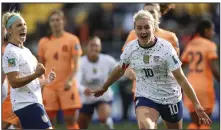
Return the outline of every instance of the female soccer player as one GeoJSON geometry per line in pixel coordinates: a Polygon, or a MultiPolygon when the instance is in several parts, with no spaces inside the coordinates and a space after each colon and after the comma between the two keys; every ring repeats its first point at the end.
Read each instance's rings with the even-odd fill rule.
{"type": "Polygon", "coordinates": [[[68,129],[77,129],[79,128],[76,117],[75,117],[77,109],[81,108],[81,104],[79,94],[76,85],[75,79],[75,75],[78,69],[79,60],[82,53],[80,42],[77,36],[64,31],[65,20],[64,15],[62,11],[57,10],[53,11],[49,18],[50,33],[47,37],[43,37],[39,42],[38,55],[39,61],[45,65],[46,69],[46,74],[48,74],[50,69],[55,66],[55,71],[57,75],[56,80],[50,84],[45,87],[43,93],[43,100],[48,115],[53,125],[55,125],[57,112],[61,109],[64,113],[64,118],[68,129]]]}
{"type": "MultiPolygon", "coordinates": [[[[187,76],[188,79],[192,85],[200,102],[208,115],[211,116],[215,103],[214,81],[213,78],[214,76],[219,82],[220,80],[220,76],[218,63],[217,48],[215,43],[210,40],[212,39],[214,32],[214,27],[213,23],[208,20],[202,20],[196,28],[196,30],[192,36],[191,40],[187,45],[183,53],[181,58],[184,64],[188,65],[188,71],[189,69],[187,76]]],[[[184,102],[187,107],[189,110],[192,121],[188,127],[188,129],[210,129],[210,127],[208,126],[200,125],[198,122],[198,118],[196,113],[194,109],[194,107],[188,99],[189,98],[184,98],[184,102]]]]}
{"type": "MultiPolygon", "coordinates": [[[[179,54],[179,46],[178,39],[174,33],[169,31],[167,31],[159,27],[160,20],[161,16],[166,14],[170,9],[171,8],[171,4],[157,4],[149,3],[144,5],[143,9],[149,11],[151,13],[158,24],[157,24],[154,35],[158,37],[162,38],[168,41],[169,41],[170,45],[171,43],[172,45],[177,52],[178,56],[179,54]]],[[[134,80],[133,82],[133,86],[132,91],[134,95],[136,87],[135,75],[134,71],[129,67],[126,72],[125,74],[129,79],[134,80]]],[[[126,41],[124,47],[123,45],[122,52],[126,46],[131,41],[137,39],[136,33],[135,30],[132,30],[129,34],[126,41]]]]}
{"type": "Polygon", "coordinates": [[[139,129],[154,129],[158,119],[160,115],[165,122],[167,129],[182,129],[182,114],[183,112],[181,87],[191,100],[198,115],[202,124],[209,125],[211,124],[211,120],[204,111],[199,102],[190,84],[184,75],[181,67],[181,63],[175,50],[169,42],[163,39],[154,36],[155,27],[157,26],[157,23],[151,14],[147,11],[141,10],[134,15],[134,26],[136,34],[139,38],[130,42],[126,47],[120,58],[121,59],[119,65],[115,67],[102,87],[97,90],[93,91],[95,97],[98,97],[104,94],[108,89],[108,87],[122,76],[123,76],[126,69],[130,64],[133,70],[135,70],[136,76],[136,83],[137,87],[135,93],[135,103],[136,113],[139,129]]]}
{"type": "Polygon", "coordinates": [[[2,21],[3,19],[3,25],[7,30],[9,37],[8,44],[5,49],[3,57],[3,70],[6,75],[11,87],[11,91],[10,96],[11,98],[12,108],[14,112],[19,119],[23,129],[52,129],[51,124],[45,111],[42,101],[41,87],[49,83],[54,80],[56,75],[53,71],[50,72],[47,79],[38,79],[45,73],[45,69],[43,65],[38,63],[36,59],[30,51],[30,50],[23,45],[26,39],[27,29],[26,23],[19,13],[12,12],[8,12],[3,15],[2,21]]]}
{"type": "Polygon", "coordinates": [[[98,115],[99,121],[104,124],[110,129],[113,129],[113,122],[111,116],[110,118],[111,110],[111,104],[113,97],[113,92],[109,89],[106,94],[98,98],[96,98],[92,95],[91,94],[89,90],[93,88],[96,88],[101,87],[104,82],[107,78],[112,69],[117,65],[117,63],[114,58],[108,55],[102,54],[100,53],[101,49],[101,41],[99,37],[93,37],[89,42],[87,48],[87,55],[82,57],[81,60],[81,64],[77,77],[79,85],[79,89],[81,93],[83,93],[82,99],[83,105],[83,107],[81,108],[79,116],[78,121],[80,128],[81,129],[87,129],[95,108],[96,108],[98,115]]]}

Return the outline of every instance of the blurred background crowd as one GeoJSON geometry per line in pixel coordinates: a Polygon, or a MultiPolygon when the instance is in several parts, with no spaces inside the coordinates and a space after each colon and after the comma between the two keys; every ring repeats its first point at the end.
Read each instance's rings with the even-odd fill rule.
{"type": "MultiPolygon", "coordinates": [[[[11,10],[18,10],[27,22],[28,32],[27,40],[25,44],[37,57],[37,46],[40,38],[47,35],[49,26],[48,21],[48,17],[51,11],[58,9],[63,10],[66,18],[66,31],[70,32],[78,36],[81,42],[81,45],[84,51],[88,41],[92,36],[99,36],[102,41],[102,52],[113,56],[118,60],[121,53],[121,49],[129,33],[133,28],[133,22],[132,18],[135,12],[143,8],[144,3],[58,3],[54,4],[50,3],[39,3],[35,4],[27,3],[2,3],[2,13],[11,10]]],[[[220,5],[216,3],[197,3],[193,4],[189,3],[175,3],[175,8],[171,10],[167,14],[162,17],[160,27],[173,32],[178,36],[180,46],[181,54],[184,49],[198,22],[202,19],[206,18],[212,20],[215,25],[215,36],[213,40],[217,45],[220,51],[220,5]]],[[[132,105],[131,81],[124,78],[112,86],[115,93],[115,97],[112,114],[115,120],[135,120],[135,115],[132,105]]],[[[219,86],[215,81],[217,103],[213,113],[213,119],[219,121],[219,98],[219,86]]],[[[185,109],[184,119],[187,120],[189,119],[188,113],[185,109]]],[[[93,118],[96,119],[96,114],[93,118]]],[[[220,57],[220,52],[218,52],[218,53],[220,57]]]]}

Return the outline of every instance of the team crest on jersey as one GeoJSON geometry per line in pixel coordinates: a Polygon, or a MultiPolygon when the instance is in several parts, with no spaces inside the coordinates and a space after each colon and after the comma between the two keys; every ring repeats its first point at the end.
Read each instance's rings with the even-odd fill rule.
{"type": "Polygon", "coordinates": [[[160,56],[154,56],[154,60],[155,62],[159,62],[160,60],[160,56]]]}
{"type": "Polygon", "coordinates": [[[11,58],[13,59],[8,59],[8,67],[12,67],[16,66],[15,59],[16,58],[11,58]]]}
{"type": "Polygon", "coordinates": [[[148,64],[151,56],[149,55],[144,55],[143,58],[144,63],[148,64]]]}
{"type": "Polygon", "coordinates": [[[96,74],[97,73],[97,69],[95,68],[93,68],[93,73],[96,74]]]}

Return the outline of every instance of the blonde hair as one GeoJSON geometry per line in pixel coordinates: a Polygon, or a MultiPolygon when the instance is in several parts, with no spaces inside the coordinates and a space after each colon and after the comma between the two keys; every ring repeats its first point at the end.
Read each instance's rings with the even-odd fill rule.
{"type": "Polygon", "coordinates": [[[142,10],[138,11],[138,12],[134,14],[133,19],[133,21],[135,26],[135,22],[141,19],[148,19],[151,23],[154,29],[155,30],[158,26],[159,22],[155,20],[150,12],[145,10],[142,10]]]}
{"type": "Polygon", "coordinates": [[[15,12],[13,11],[11,12],[5,12],[7,13],[3,14],[2,21],[2,25],[7,29],[8,29],[7,26],[9,19],[13,17],[13,16],[17,16],[21,18],[22,18],[19,12],[15,12]]]}

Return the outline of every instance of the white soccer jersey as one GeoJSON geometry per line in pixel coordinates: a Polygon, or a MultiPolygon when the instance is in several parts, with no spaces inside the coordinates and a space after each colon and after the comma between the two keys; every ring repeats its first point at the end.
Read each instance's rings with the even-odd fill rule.
{"type": "MultiPolygon", "coordinates": [[[[13,72],[17,71],[19,73],[19,77],[24,77],[30,75],[34,73],[37,65],[37,61],[35,57],[33,55],[28,48],[25,47],[21,48],[9,43],[6,47],[5,50],[3,57],[3,70],[5,74],[10,73],[8,72],[13,72]]],[[[34,103],[38,103],[42,104],[42,97],[40,83],[38,78],[36,78],[36,79],[32,81],[24,86],[19,88],[11,88],[10,93],[11,100],[13,111],[15,111],[25,107],[34,103]]]]}
{"type": "Polygon", "coordinates": [[[151,47],[147,48],[143,48],[139,45],[138,40],[135,40],[131,41],[131,43],[126,46],[125,50],[121,55],[120,59],[120,64],[123,68],[128,65],[130,65],[136,73],[136,91],[135,96],[138,97],[145,97],[150,99],[157,103],[162,104],[171,104],[179,102],[182,98],[181,88],[179,84],[177,82],[171,71],[173,71],[181,67],[181,62],[179,59],[175,50],[169,42],[163,39],[157,37],[157,42],[151,47]]]}
{"type": "Polygon", "coordinates": [[[83,56],[80,61],[80,66],[79,70],[77,74],[77,78],[78,86],[80,92],[82,96],[81,97],[83,103],[86,104],[91,104],[98,101],[111,101],[113,98],[113,93],[111,89],[108,89],[106,93],[102,96],[98,97],[97,98],[92,95],[90,96],[85,96],[83,93],[85,89],[85,88],[89,88],[93,90],[98,88],[102,86],[107,78],[108,78],[109,74],[112,70],[117,64],[117,63],[115,60],[115,59],[108,55],[103,54],[99,54],[99,58],[97,62],[95,63],[93,63],[89,61],[87,56],[83,56]]]}

